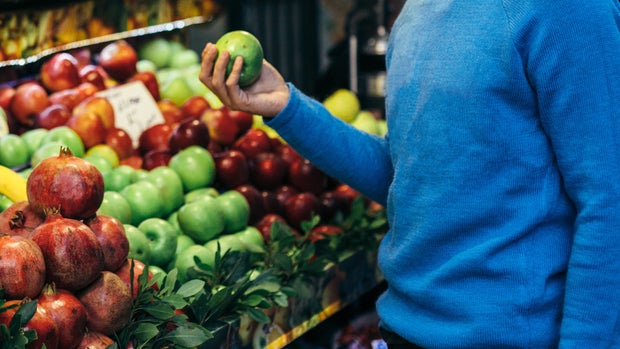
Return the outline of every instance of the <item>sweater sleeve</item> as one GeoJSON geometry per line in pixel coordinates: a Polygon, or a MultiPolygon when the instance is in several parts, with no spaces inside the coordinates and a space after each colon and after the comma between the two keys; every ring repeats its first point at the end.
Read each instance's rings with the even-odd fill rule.
{"type": "Polygon", "coordinates": [[[392,166],[388,151],[388,143],[386,139],[360,131],[330,114],[319,102],[303,94],[293,85],[289,83],[291,94],[288,104],[280,113],[265,123],[277,131],[294,149],[329,175],[349,185],[368,197],[384,205],[386,204],[388,191],[392,175],[392,166]]]}
{"type": "Polygon", "coordinates": [[[572,249],[568,267],[559,348],[608,348],[620,346],[620,232],[620,96],[620,14],[618,1],[612,0],[588,1],[569,0],[560,2],[552,0],[534,1],[506,1],[513,12],[508,12],[514,25],[515,44],[523,59],[525,70],[538,99],[541,123],[551,142],[564,183],[564,187],[574,204],[576,211],[572,249]]]}

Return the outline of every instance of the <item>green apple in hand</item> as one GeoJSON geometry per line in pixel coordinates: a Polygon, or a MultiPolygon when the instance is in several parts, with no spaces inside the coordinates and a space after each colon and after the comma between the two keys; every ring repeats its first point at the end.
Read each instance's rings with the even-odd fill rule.
{"type": "Polygon", "coordinates": [[[241,30],[234,30],[226,33],[219,38],[215,44],[219,53],[225,50],[229,52],[231,58],[227,66],[226,76],[230,75],[235,58],[239,56],[243,57],[243,64],[239,84],[242,87],[248,86],[257,80],[262,70],[262,64],[264,56],[263,49],[259,40],[249,32],[241,30]]]}
{"type": "Polygon", "coordinates": [[[150,263],[151,254],[149,241],[145,234],[141,231],[135,226],[130,224],[124,224],[126,235],[129,242],[129,249],[128,258],[136,259],[146,264],[150,263]]]}
{"type": "Polygon", "coordinates": [[[148,218],[140,223],[137,227],[148,239],[151,253],[150,264],[161,267],[165,266],[174,258],[177,246],[177,231],[169,222],[161,218],[148,218]]]}
{"type": "Polygon", "coordinates": [[[204,243],[212,239],[221,234],[225,227],[225,223],[223,215],[215,198],[209,199],[206,198],[193,201],[182,206],[178,211],[177,219],[182,232],[192,238],[197,243],[204,243]]]}

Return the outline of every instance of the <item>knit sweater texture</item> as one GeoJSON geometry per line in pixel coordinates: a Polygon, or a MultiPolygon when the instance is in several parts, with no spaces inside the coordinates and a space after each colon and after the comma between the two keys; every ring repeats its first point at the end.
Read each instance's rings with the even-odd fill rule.
{"type": "Polygon", "coordinates": [[[325,171],[386,206],[390,228],[379,248],[379,266],[389,286],[376,305],[384,327],[425,348],[620,348],[620,6],[617,0],[408,0],[391,30],[387,61],[386,113],[389,133],[383,138],[363,133],[335,118],[318,102],[290,84],[291,96],[286,108],[267,123],[301,153],[325,171]]]}

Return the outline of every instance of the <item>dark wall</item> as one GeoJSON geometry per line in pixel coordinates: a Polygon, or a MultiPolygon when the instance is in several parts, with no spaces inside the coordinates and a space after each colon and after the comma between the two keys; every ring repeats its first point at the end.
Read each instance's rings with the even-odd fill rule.
{"type": "Polygon", "coordinates": [[[319,67],[318,36],[318,20],[319,8],[318,1],[310,0],[230,0],[221,2],[226,8],[229,30],[243,29],[253,33],[262,43],[266,59],[272,63],[282,74],[286,80],[292,82],[304,91],[311,94],[316,90],[317,74],[319,67]]]}

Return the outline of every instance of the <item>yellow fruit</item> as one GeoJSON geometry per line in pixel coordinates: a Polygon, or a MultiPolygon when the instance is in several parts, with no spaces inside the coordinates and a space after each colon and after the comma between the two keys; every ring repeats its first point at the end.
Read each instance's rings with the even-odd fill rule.
{"type": "Polygon", "coordinates": [[[359,129],[371,134],[379,135],[379,130],[378,121],[372,112],[365,110],[361,110],[357,115],[351,123],[351,125],[359,129]]]}
{"type": "Polygon", "coordinates": [[[360,111],[360,103],[358,97],[351,91],[347,89],[338,89],[324,100],[323,104],[330,113],[348,123],[352,122],[360,111]]]}
{"type": "Polygon", "coordinates": [[[4,195],[12,201],[15,202],[23,201],[27,200],[26,179],[7,167],[0,165],[0,194],[4,195]]]}

